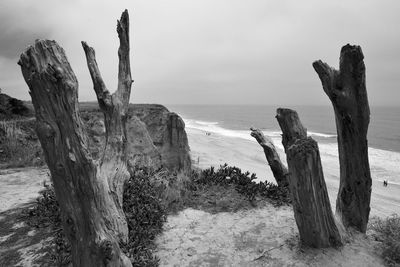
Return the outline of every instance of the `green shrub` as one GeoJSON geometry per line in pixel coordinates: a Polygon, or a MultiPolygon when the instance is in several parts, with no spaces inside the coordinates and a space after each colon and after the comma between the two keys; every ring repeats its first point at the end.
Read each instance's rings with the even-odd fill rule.
{"type": "Polygon", "coordinates": [[[397,266],[397,264],[400,264],[400,217],[395,214],[385,219],[381,219],[379,218],[372,224],[372,228],[379,233],[382,240],[382,255],[384,259],[389,266],[397,266]]]}
{"type": "Polygon", "coordinates": [[[289,190],[285,187],[279,187],[276,185],[267,181],[257,183],[253,180],[257,179],[256,175],[249,172],[242,173],[241,168],[229,166],[226,163],[217,170],[213,167],[203,170],[199,176],[195,181],[196,183],[206,185],[206,184],[229,185],[234,185],[237,191],[241,194],[245,195],[250,202],[254,201],[257,196],[258,196],[272,200],[274,204],[281,205],[290,203],[289,190]]]}
{"type": "MultiPolygon", "coordinates": [[[[144,170],[139,171],[127,181],[124,187],[123,200],[123,208],[126,216],[129,232],[129,239],[127,244],[123,244],[123,250],[130,258],[133,266],[158,266],[159,259],[153,255],[154,244],[154,240],[157,234],[161,232],[163,224],[166,218],[166,211],[157,187],[154,187],[149,176],[155,174],[144,170]]],[[[67,266],[71,261],[71,248],[69,243],[62,230],[60,211],[59,205],[55,196],[54,188],[50,185],[44,184],[45,189],[40,192],[40,197],[38,197],[34,207],[24,212],[27,219],[28,225],[39,228],[50,227],[54,234],[55,239],[54,246],[50,256],[55,265],[60,266],[67,266]]]]}
{"type": "Polygon", "coordinates": [[[166,210],[160,197],[160,192],[153,185],[149,176],[153,173],[146,170],[138,171],[125,183],[123,197],[123,207],[127,220],[129,232],[129,238],[128,243],[122,248],[131,260],[133,266],[158,266],[159,259],[153,255],[154,244],[154,240],[157,234],[161,233],[163,224],[166,219],[166,210]]]}
{"type": "MultiPolygon", "coordinates": [[[[159,259],[153,253],[155,246],[154,242],[157,235],[162,232],[162,228],[168,213],[177,211],[189,206],[202,207],[204,201],[213,202],[215,206],[221,206],[219,210],[224,211],[237,210],[236,207],[246,207],[242,202],[253,201],[258,197],[271,199],[277,205],[289,204],[287,190],[270,183],[255,183],[256,176],[247,172],[243,173],[239,168],[225,165],[216,170],[212,167],[201,171],[193,171],[189,174],[169,172],[164,170],[154,171],[147,169],[137,170],[124,185],[123,196],[123,209],[126,216],[129,231],[128,242],[122,245],[122,249],[130,259],[133,266],[158,266],[159,259]],[[237,197],[237,195],[246,197],[237,197]]],[[[55,244],[50,257],[57,266],[69,265],[71,258],[70,244],[62,232],[60,209],[52,186],[45,184],[45,189],[40,192],[41,196],[37,200],[35,206],[27,211],[28,224],[37,227],[51,227],[55,236],[55,244]]]]}

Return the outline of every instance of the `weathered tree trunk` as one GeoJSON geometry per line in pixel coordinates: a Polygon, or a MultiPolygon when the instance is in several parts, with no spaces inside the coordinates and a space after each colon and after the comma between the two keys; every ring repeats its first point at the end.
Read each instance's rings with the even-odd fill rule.
{"type": "Polygon", "coordinates": [[[87,138],[78,111],[78,82],[63,50],[55,41],[38,40],[22,54],[19,63],[24,77],[29,87],[36,114],[38,134],[50,172],[61,211],[64,230],[72,246],[72,260],[74,266],[132,266],[129,260],[122,252],[119,245],[128,239],[128,228],[122,208],[122,193],[124,181],[129,178],[126,163],[126,129],[125,124],[132,82],[131,78],[129,58],[129,13],[125,11],[118,22],[117,31],[120,38],[118,88],[114,94],[110,95],[101,78],[94,56],[94,50],[83,43],[87,58],[89,70],[92,77],[99,104],[104,113],[107,139],[103,155],[99,162],[94,162],[87,149],[87,138]]]}
{"type": "Polygon", "coordinates": [[[283,187],[288,186],[288,170],[281,161],[280,158],[272,141],[269,137],[264,136],[264,134],[258,129],[250,128],[251,132],[251,136],[254,137],[261,147],[263,148],[265,156],[272,171],[278,186],[283,187]]]}
{"type": "Polygon", "coordinates": [[[365,66],[363,61],[364,57],[361,48],[358,46],[347,45],[341,48],[339,72],[321,61],[314,62],[313,66],[322,82],[323,89],[330,99],[334,108],[338,138],[340,169],[340,182],[339,191],[336,204],[336,212],[341,219],[345,227],[353,227],[360,231],[365,233],[369,217],[370,209],[371,186],[372,186],[368,156],[368,149],[367,134],[370,117],[370,113],[365,82],[365,66]]]}
{"type": "Polygon", "coordinates": [[[283,132],[283,142],[287,155],[287,159],[289,171],[289,189],[291,193],[295,218],[299,231],[302,243],[306,245],[318,248],[322,247],[337,246],[342,244],[341,239],[331,208],[323,173],[317,142],[307,135],[306,130],[301,123],[296,112],[289,109],[278,109],[276,117],[283,132]]]}

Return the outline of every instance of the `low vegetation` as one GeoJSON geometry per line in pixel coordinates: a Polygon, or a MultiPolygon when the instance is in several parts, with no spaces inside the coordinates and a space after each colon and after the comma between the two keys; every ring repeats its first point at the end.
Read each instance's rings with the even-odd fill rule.
{"type": "Polygon", "coordinates": [[[69,264],[71,260],[70,249],[70,245],[66,237],[64,236],[61,223],[60,209],[55,194],[54,189],[52,186],[45,183],[44,188],[40,193],[40,197],[38,197],[33,208],[28,208],[23,214],[28,225],[37,228],[50,228],[53,234],[54,240],[53,245],[49,250],[51,261],[58,266],[65,266],[69,264]]]}
{"type": "MultiPolygon", "coordinates": [[[[205,170],[193,171],[187,174],[180,172],[172,172],[164,170],[157,171],[146,169],[139,170],[125,183],[123,198],[123,204],[129,230],[129,242],[122,246],[124,251],[131,259],[133,266],[157,266],[159,260],[153,253],[155,247],[154,240],[161,231],[168,214],[177,212],[187,207],[198,208],[211,212],[234,212],[241,209],[250,208],[262,201],[271,201],[276,205],[281,205],[289,203],[287,191],[267,182],[263,183],[255,183],[256,176],[247,172],[243,173],[239,168],[229,166],[225,164],[218,169],[212,167],[205,170]]],[[[50,250],[50,256],[53,263],[59,266],[65,266],[71,262],[70,246],[62,231],[60,211],[52,186],[45,184],[45,188],[40,192],[41,196],[37,200],[34,207],[26,210],[25,215],[28,225],[38,228],[46,228],[50,227],[55,239],[54,245],[50,250]]]]}
{"type": "Polygon", "coordinates": [[[209,185],[221,185],[223,186],[230,185],[234,186],[236,190],[247,198],[247,200],[253,203],[258,199],[268,199],[278,206],[291,203],[290,196],[287,187],[279,187],[275,184],[268,182],[268,181],[256,183],[254,180],[258,179],[254,173],[250,175],[248,171],[244,173],[239,168],[230,166],[226,164],[221,166],[216,171],[214,167],[211,167],[202,171],[200,176],[194,181],[198,184],[209,185]]]}
{"type": "Polygon", "coordinates": [[[43,155],[41,147],[34,129],[34,120],[30,119],[21,119],[17,120],[0,121],[0,165],[4,168],[35,166],[40,166],[44,164],[43,155]]]}
{"type": "Polygon", "coordinates": [[[400,217],[397,215],[393,215],[385,219],[376,218],[372,224],[372,229],[378,233],[378,238],[382,243],[381,247],[382,251],[382,255],[386,263],[390,266],[400,266],[400,217]]]}
{"type": "Polygon", "coordinates": [[[166,209],[161,200],[157,188],[153,186],[149,178],[149,172],[144,170],[136,172],[125,184],[123,196],[123,207],[128,225],[129,232],[128,239],[128,243],[123,246],[124,253],[130,258],[133,266],[158,266],[158,258],[154,256],[152,252],[154,248],[154,239],[162,230],[162,226],[166,219],[166,209]]]}

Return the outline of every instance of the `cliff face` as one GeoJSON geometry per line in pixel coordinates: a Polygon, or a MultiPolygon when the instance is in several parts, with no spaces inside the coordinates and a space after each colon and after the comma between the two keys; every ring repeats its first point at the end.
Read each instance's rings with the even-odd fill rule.
{"type": "MultiPolygon", "coordinates": [[[[127,127],[128,149],[130,166],[159,168],[163,167],[172,170],[190,169],[191,166],[190,151],[183,121],[176,113],[170,112],[164,106],[149,104],[139,104],[135,105],[131,105],[128,112],[127,127]]],[[[105,132],[102,113],[98,112],[84,112],[82,117],[87,127],[87,131],[89,136],[89,148],[95,158],[99,157],[104,145],[105,139],[105,132]]]]}
{"type": "MultiPolygon", "coordinates": [[[[129,108],[127,122],[128,153],[130,166],[137,167],[149,167],[157,169],[162,167],[172,170],[185,170],[191,168],[190,150],[183,120],[175,113],[171,112],[162,105],[150,104],[131,104],[129,108]]],[[[23,134],[17,137],[21,140],[21,147],[28,147],[25,143],[29,143],[33,147],[37,148],[26,151],[21,151],[21,154],[27,154],[28,161],[32,158],[36,159],[41,152],[41,148],[34,129],[34,122],[33,113],[23,102],[19,100],[0,93],[0,120],[4,120],[17,119],[18,128],[23,134]]],[[[94,158],[99,158],[105,144],[105,128],[102,113],[96,109],[98,103],[82,103],[82,108],[81,117],[86,127],[88,138],[87,142],[89,150],[94,158]]],[[[11,159],[10,154],[16,154],[13,152],[8,153],[4,145],[10,143],[5,141],[6,135],[5,126],[0,128],[0,161],[0,165],[11,159]]],[[[27,161],[26,165],[30,165],[27,161]]]]}
{"type": "Polygon", "coordinates": [[[161,162],[162,166],[171,169],[189,169],[191,166],[190,152],[187,136],[185,130],[185,125],[182,119],[176,113],[170,112],[163,105],[148,105],[138,104],[136,105],[131,105],[129,113],[138,118],[145,123],[149,134],[161,156],[161,162]]]}

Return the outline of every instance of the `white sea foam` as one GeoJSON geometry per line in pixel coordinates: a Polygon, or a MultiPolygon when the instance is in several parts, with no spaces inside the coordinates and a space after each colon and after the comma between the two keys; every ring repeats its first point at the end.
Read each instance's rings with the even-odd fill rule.
{"type": "MultiPolygon", "coordinates": [[[[369,158],[372,178],[376,181],[388,180],[390,184],[400,185],[400,153],[369,147],[369,158]]],[[[218,135],[230,138],[235,138],[253,142],[255,142],[254,138],[250,136],[250,130],[234,130],[221,127],[218,122],[211,122],[187,119],[184,119],[187,130],[195,130],[218,135]]],[[[324,161],[335,167],[338,173],[338,148],[336,139],[336,135],[323,133],[311,132],[309,130],[308,135],[318,138],[321,157],[324,161]]],[[[279,131],[264,130],[263,133],[271,138],[275,145],[282,153],[283,147],[281,143],[281,132],[279,131]]]]}
{"type": "Polygon", "coordinates": [[[185,125],[187,129],[193,129],[203,131],[207,133],[217,134],[228,137],[246,139],[244,140],[249,140],[253,141],[253,138],[249,135],[249,131],[227,129],[219,126],[217,122],[211,122],[199,121],[188,119],[184,119],[185,125]]]}
{"type": "Polygon", "coordinates": [[[217,125],[218,123],[219,122],[214,122],[200,121],[197,120],[195,121],[194,122],[201,125],[217,125]]]}
{"type": "Polygon", "coordinates": [[[307,131],[308,135],[311,136],[326,138],[336,138],[337,136],[338,135],[332,134],[328,134],[320,133],[309,131],[307,131]]]}
{"type": "MultiPolygon", "coordinates": [[[[233,137],[240,138],[248,140],[255,140],[249,135],[249,131],[245,130],[237,130],[227,129],[220,126],[218,122],[212,122],[196,120],[188,119],[184,119],[185,124],[187,129],[193,129],[200,130],[205,132],[218,134],[229,137],[233,137]]],[[[276,138],[281,138],[282,131],[273,131],[263,130],[263,133],[273,139],[276,138]]],[[[335,135],[308,131],[309,136],[324,138],[332,138],[337,136],[335,135]]]]}

